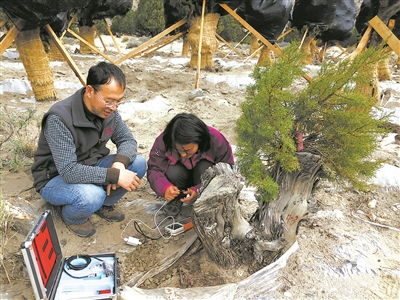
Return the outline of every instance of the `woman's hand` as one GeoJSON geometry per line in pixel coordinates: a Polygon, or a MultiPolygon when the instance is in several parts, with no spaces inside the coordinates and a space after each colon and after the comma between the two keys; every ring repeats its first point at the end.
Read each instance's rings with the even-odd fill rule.
{"type": "MultiPolygon", "coordinates": [[[[187,190],[182,192],[183,194],[182,198],[179,200],[186,204],[191,204],[195,202],[197,198],[197,192],[191,189],[189,189],[187,190]]],[[[165,190],[164,194],[164,198],[169,201],[170,201],[177,197],[181,192],[176,186],[170,186],[165,190]]]]}
{"type": "Polygon", "coordinates": [[[180,194],[180,190],[175,186],[168,186],[164,193],[164,198],[169,201],[173,200],[176,197],[180,194]]]}
{"type": "Polygon", "coordinates": [[[197,199],[197,192],[191,189],[189,189],[183,192],[187,196],[186,197],[181,199],[182,202],[186,204],[193,204],[197,199]]]}

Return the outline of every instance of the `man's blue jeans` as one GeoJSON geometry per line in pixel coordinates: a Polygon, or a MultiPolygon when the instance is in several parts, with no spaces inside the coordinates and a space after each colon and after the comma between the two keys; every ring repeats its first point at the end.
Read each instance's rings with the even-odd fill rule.
{"type": "MultiPolygon", "coordinates": [[[[104,186],[92,184],[68,184],[63,181],[60,175],[58,175],[50,180],[40,191],[41,196],[50,204],[58,206],[64,206],[62,213],[65,220],[70,223],[77,224],[81,224],[87,221],[90,216],[104,205],[107,206],[111,206],[117,202],[127,191],[120,187],[115,190],[111,190],[110,195],[107,197],[104,186]]],[[[139,178],[143,177],[146,171],[146,160],[137,154],[135,160],[126,168],[136,173],[139,178]]],[[[97,166],[108,168],[111,166],[114,161],[115,155],[109,155],[98,161],[97,166]]]]}

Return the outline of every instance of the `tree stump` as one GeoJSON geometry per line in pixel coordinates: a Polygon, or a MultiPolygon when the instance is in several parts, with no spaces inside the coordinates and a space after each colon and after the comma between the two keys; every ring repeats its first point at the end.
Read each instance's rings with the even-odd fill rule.
{"type": "Polygon", "coordinates": [[[230,165],[224,163],[220,163],[212,168],[208,168],[201,178],[208,177],[203,183],[203,190],[193,206],[192,217],[194,227],[210,258],[222,266],[226,267],[236,265],[238,257],[231,248],[230,241],[233,239],[244,239],[247,233],[252,229],[248,222],[241,216],[238,201],[238,196],[243,186],[240,176],[232,169],[230,165]]]}
{"type": "Polygon", "coordinates": [[[303,217],[307,210],[307,202],[318,180],[322,165],[320,156],[305,152],[298,152],[298,156],[301,167],[300,171],[290,173],[278,172],[276,179],[280,187],[280,194],[275,200],[269,203],[261,203],[253,218],[248,222],[242,217],[238,201],[238,197],[243,185],[241,176],[225,163],[220,163],[209,169],[202,175],[203,186],[198,199],[193,205],[192,218],[195,229],[207,253],[213,261],[224,267],[231,267],[243,263],[251,264],[255,262],[261,265],[268,265],[296,242],[296,232],[298,223],[303,217]]]}

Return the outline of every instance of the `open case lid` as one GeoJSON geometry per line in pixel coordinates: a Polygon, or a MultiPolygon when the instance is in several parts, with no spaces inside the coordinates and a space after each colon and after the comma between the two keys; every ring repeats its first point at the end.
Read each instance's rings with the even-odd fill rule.
{"type": "Polygon", "coordinates": [[[58,277],[58,273],[62,266],[63,260],[61,248],[55,227],[51,211],[47,209],[38,219],[35,225],[29,233],[22,244],[21,248],[28,271],[35,295],[37,299],[51,299],[58,277]]]}

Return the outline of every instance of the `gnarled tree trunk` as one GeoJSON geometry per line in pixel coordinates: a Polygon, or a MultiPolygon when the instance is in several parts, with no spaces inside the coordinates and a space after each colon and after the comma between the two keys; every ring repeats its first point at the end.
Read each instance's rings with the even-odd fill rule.
{"type": "MultiPolygon", "coordinates": [[[[284,238],[288,242],[284,250],[291,246],[295,241],[298,222],[303,218],[307,210],[307,201],[310,197],[313,190],[319,178],[322,165],[322,161],[319,156],[306,152],[298,152],[297,154],[301,167],[300,171],[290,173],[282,172],[276,175],[275,181],[280,185],[280,192],[277,198],[273,201],[269,203],[262,203],[255,217],[255,221],[257,225],[263,227],[263,231],[270,240],[276,240],[280,238],[284,238]]],[[[260,246],[258,249],[262,249],[260,246]]]]}
{"type": "Polygon", "coordinates": [[[238,196],[243,186],[242,179],[229,165],[220,163],[206,171],[202,176],[203,188],[198,199],[193,206],[192,217],[194,227],[210,258],[222,266],[227,267],[235,265],[245,261],[245,257],[253,256],[253,260],[259,263],[269,261],[282,251],[286,250],[296,241],[296,231],[298,223],[303,217],[307,210],[307,202],[318,179],[321,171],[322,162],[319,156],[304,152],[299,152],[298,156],[301,167],[300,171],[290,173],[282,172],[276,175],[276,179],[280,186],[280,194],[273,202],[260,204],[259,208],[249,223],[241,215],[238,200],[238,196]]]}

